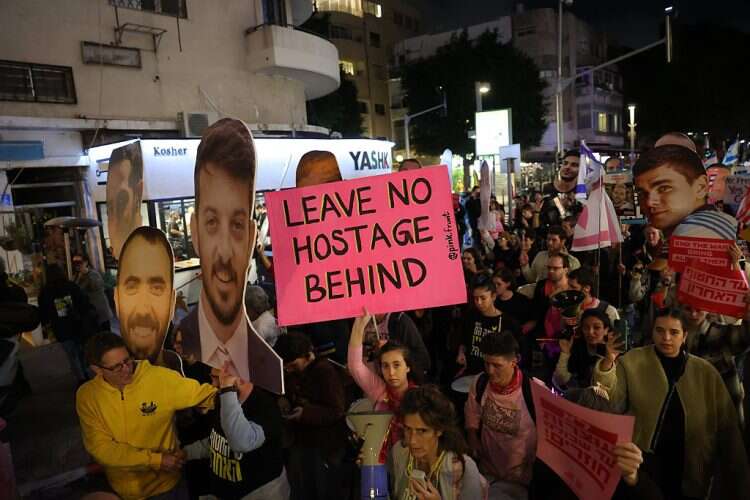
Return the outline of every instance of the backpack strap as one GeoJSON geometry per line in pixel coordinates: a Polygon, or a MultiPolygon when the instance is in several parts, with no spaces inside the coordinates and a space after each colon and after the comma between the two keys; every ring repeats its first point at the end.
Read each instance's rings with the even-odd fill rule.
{"type": "Polygon", "coordinates": [[[536,422],[535,408],[532,395],[531,388],[531,381],[529,377],[524,374],[522,376],[522,382],[521,386],[522,390],[522,394],[526,405],[530,415],[532,419],[532,421],[536,422]]]}

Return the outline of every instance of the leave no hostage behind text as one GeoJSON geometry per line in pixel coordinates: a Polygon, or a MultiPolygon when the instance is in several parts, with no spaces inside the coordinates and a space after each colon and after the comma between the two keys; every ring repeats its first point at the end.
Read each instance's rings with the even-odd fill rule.
{"type": "MultiPolygon", "coordinates": [[[[316,224],[321,226],[321,231],[315,235],[293,236],[292,241],[295,265],[324,262],[333,255],[340,257],[365,252],[377,252],[386,248],[414,246],[434,241],[432,234],[430,216],[401,217],[396,219],[392,227],[383,227],[380,222],[366,223],[361,219],[349,226],[328,231],[324,229],[332,220],[375,214],[371,186],[361,186],[344,193],[334,192],[303,196],[296,200],[282,200],[282,206],[285,226],[289,228],[316,224]],[[290,207],[290,201],[298,201],[299,205],[290,207]]],[[[354,268],[326,270],[305,275],[305,290],[307,303],[348,298],[357,295],[374,295],[384,292],[390,287],[397,289],[419,286],[427,278],[427,266],[417,257],[406,257],[354,268]]],[[[432,187],[427,179],[419,177],[386,182],[387,205],[392,209],[425,205],[432,199],[432,187]]]]}

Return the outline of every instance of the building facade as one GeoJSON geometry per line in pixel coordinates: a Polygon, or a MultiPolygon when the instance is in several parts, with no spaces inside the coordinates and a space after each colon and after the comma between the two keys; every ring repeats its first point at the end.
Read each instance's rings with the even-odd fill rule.
{"type": "MultiPolygon", "coordinates": [[[[48,236],[41,223],[55,216],[90,216],[84,179],[88,166],[87,152],[90,147],[127,139],[197,137],[211,123],[224,115],[243,119],[258,136],[323,136],[329,131],[307,124],[306,101],[334,92],[339,86],[339,57],[337,47],[322,38],[294,28],[313,15],[313,0],[222,0],[220,9],[217,3],[194,0],[69,0],[61,3],[38,0],[4,0],[0,20],[0,220],[0,239],[7,243],[9,232],[37,242],[48,236]]],[[[9,258],[11,271],[18,267],[18,258],[9,258]]]]}
{"type": "MultiPolygon", "coordinates": [[[[504,43],[510,43],[533,60],[540,70],[540,76],[547,84],[544,97],[547,108],[546,119],[548,126],[538,146],[525,151],[524,158],[535,161],[552,161],[557,147],[556,136],[555,97],[558,57],[558,18],[556,9],[542,9],[526,10],[520,7],[514,15],[501,17],[497,20],[465,28],[471,41],[487,31],[497,31],[499,40],[504,43]]],[[[615,66],[578,79],[563,92],[564,149],[576,147],[582,139],[598,150],[611,150],[623,148],[624,143],[622,120],[623,104],[621,78],[615,66]]],[[[563,79],[607,60],[607,36],[570,13],[565,13],[563,19],[563,79]]],[[[448,43],[453,35],[464,30],[456,30],[407,39],[396,45],[394,59],[399,64],[405,64],[434,55],[438,48],[448,43]]],[[[390,81],[392,114],[398,153],[403,153],[403,117],[408,110],[403,106],[404,96],[398,77],[390,81]]]]}
{"type": "Polygon", "coordinates": [[[359,112],[362,118],[363,136],[394,139],[389,92],[389,69],[394,63],[394,47],[402,40],[419,34],[423,28],[419,4],[408,0],[315,0],[318,12],[330,15],[330,29],[329,38],[338,49],[341,68],[346,76],[354,82],[357,88],[359,112]]]}

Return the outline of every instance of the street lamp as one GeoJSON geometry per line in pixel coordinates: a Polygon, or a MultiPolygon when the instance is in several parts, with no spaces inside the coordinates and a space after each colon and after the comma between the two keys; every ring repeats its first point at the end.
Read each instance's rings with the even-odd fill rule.
{"type": "Polygon", "coordinates": [[[561,159],[563,152],[564,135],[563,128],[563,98],[562,94],[563,90],[562,81],[563,45],[563,6],[571,6],[574,0],[559,0],[558,19],[558,56],[557,79],[557,85],[555,97],[556,111],[556,127],[557,153],[558,159],[561,159]]]}
{"type": "Polygon", "coordinates": [[[631,166],[634,162],[635,156],[635,146],[636,134],[635,129],[636,125],[635,118],[636,104],[628,104],[629,116],[629,121],[628,125],[629,129],[628,136],[630,140],[630,148],[631,166]]]}
{"type": "Polygon", "coordinates": [[[476,108],[477,112],[483,112],[482,100],[482,96],[490,92],[491,91],[491,87],[490,83],[486,82],[475,82],[475,88],[476,108]]]}

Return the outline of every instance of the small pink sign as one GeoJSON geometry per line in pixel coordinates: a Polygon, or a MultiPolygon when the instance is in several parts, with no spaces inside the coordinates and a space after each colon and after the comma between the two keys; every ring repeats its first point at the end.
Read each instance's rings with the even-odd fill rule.
{"type": "Polygon", "coordinates": [[[589,409],[573,403],[554,394],[535,378],[531,386],[536,414],[537,436],[537,456],[559,475],[577,496],[582,500],[599,500],[611,498],[621,477],[613,451],[614,446],[618,443],[631,442],[635,420],[633,416],[614,415],[589,409]]]}
{"type": "Polygon", "coordinates": [[[372,314],[464,303],[466,299],[461,262],[461,254],[446,167],[441,166],[269,193],[266,198],[271,231],[279,325],[291,325],[360,316],[365,308],[372,314]]]}
{"type": "Polygon", "coordinates": [[[735,317],[743,317],[747,306],[744,301],[748,288],[747,278],[742,270],[725,267],[716,267],[695,259],[689,261],[681,277],[678,292],[678,301],[700,310],[735,317]]]}
{"type": "Polygon", "coordinates": [[[688,261],[692,259],[700,260],[713,266],[729,268],[731,264],[730,257],[728,251],[729,247],[734,243],[734,240],[724,240],[707,238],[672,236],[669,240],[669,267],[678,272],[682,272],[687,264],[688,261]]]}

